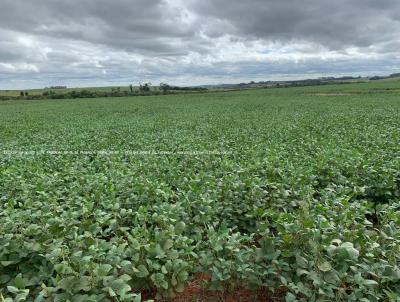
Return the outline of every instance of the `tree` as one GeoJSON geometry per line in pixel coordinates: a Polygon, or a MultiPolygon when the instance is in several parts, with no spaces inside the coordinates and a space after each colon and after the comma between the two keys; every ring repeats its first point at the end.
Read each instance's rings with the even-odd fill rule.
{"type": "Polygon", "coordinates": [[[131,84],[129,85],[130,91],[132,94],[133,92],[133,85],[131,84]]]}
{"type": "Polygon", "coordinates": [[[22,90],[20,93],[21,98],[22,97],[24,96],[24,92],[22,90]]]}
{"type": "Polygon", "coordinates": [[[160,90],[164,93],[162,94],[167,94],[170,90],[171,88],[172,87],[165,83],[160,83],[160,90]]]}
{"type": "Polygon", "coordinates": [[[144,85],[140,84],[139,89],[139,90],[141,93],[150,92],[151,83],[145,83],[144,85]]]}

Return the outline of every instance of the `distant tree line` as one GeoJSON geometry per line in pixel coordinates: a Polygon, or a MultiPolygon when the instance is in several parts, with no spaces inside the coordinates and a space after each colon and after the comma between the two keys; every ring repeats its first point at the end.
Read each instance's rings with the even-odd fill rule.
{"type": "Polygon", "coordinates": [[[144,96],[159,95],[174,94],[180,91],[191,92],[200,92],[207,91],[207,88],[189,87],[185,87],[171,86],[162,82],[159,86],[154,86],[150,83],[139,84],[139,87],[134,87],[132,84],[122,90],[121,87],[113,87],[108,90],[102,89],[83,89],[60,91],[60,88],[54,89],[46,90],[39,94],[30,94],[25,91],[21,91],[19,96],[0,96],[0,100],[24,99],[28,100],[49,99],[66,99],[89,98],[125,97],[130,96],[144,96]]]}
{"type": "Polygon", "coordinates": [[[400,77],[400,73],[395,73],[393,74],[392,74],[388,76],[378,76],[370,77],[369,80],[381,80],[391,78],[396,78],[400,77]]]}
{"type": "Polygon", "coordinates": [[[265,88],[263,89],[272,88],[283,88],[292,87],[315,86],[323,85],[340,84],[348,84],[351,79],[354,83],[358,81],[361,82],[363,78],[359,77],[343,76],[345,77],[341,77],[335,78],[333,77],[316,79],[312,79],[285,81],[260,81],[258,82],[252,81],[248,83],[230,84],[225,84],[214,86],[212,87],[219,89],[234,89],[240,90],[244,89],[265,88]]]}
{"type": "Polygon", "coordinates": [[[48,88],[47,86],[45,89],[67,89],[67,86],[52,86],[48,88]]]}

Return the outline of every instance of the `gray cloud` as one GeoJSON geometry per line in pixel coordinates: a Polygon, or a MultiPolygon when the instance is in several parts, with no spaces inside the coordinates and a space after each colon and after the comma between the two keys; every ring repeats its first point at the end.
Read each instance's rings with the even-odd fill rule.
{"type": "Polygon", "coordinates": [[[117,0],[113,1],[101,0],[72,0],[68,1],[52,0],[2,0],[0,16],[0,27],[6,29],[42,36],[45,36],[105,44],[111,46],[131,50],[155,51],[159,53],[174,52],[177,48],[176,39],[191,38],[195,33],[195,29],[187,26],[182,21],[179,7],[175,8],[160,0],[117,0]]]}
{"type": "Polygon", "coordinates": [[[278,1],[266,0],[241,1],[233,4],[231,0],[210,0],[198,1],[192,0],[191,4],[198,13],[224,20],[232,24],[236,34],[240,36],[265,39],[272,39],[286,42],[299,39],[316,42],[329,47],[340,48],[347,46],[358,46],[363,47],[368,46],[391,39],[400,39],[399,24],[400,2],[396,0],[384,0],[380,1],[368,0],[336,0],[332,1],[310,0],[299,1],[295,0],[278,1]]]}
{"type": "Polygon", "coordinates": [[[256,0],[244,1],[222,0],[2,0],[0,14],[0,88],[50,85],[65,83],[69,85],[102,85],[111,82],[121,84],[143,80],[166,81],[184,85],[253,79],[269,79],[282,76],[292,77],[311,76],[319,74],[378,73],[397,71],[400,55],[400,2],[396,0],[303,0],[256,0]]]}

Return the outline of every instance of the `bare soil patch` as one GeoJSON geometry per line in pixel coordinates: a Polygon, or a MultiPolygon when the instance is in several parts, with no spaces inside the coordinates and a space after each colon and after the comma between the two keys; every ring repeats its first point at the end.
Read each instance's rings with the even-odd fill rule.
{"type": "Polygon", "coordinates": [[[208,276],[199,274],[187,287],[183,293],[177,295],[175,298],[167,300],[163,300],[163,302],[257,302],[261,301],[266,302],[280,302],[284,301],[285,291],[283,288],[277,290],[273,293],[265,288],[254,291],[246,289],[238,289],[233,292],[211,291],[207,286],[207,282],[212,279],[208,276]]]}

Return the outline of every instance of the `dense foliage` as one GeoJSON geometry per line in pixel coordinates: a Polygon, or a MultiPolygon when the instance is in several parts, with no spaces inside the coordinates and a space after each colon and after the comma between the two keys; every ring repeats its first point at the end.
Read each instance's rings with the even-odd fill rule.
{"type": "Polygon", "coordinates": [[[209,287],[218,290],[234,290],[238,287],[286,289],[286,301],[400,301],[400,96],[392,90],[399,86],[398,82],[384,84],[336,86],[136,98],[0,102],[0,301],[141,301],[140,292],[155,288],[160,296],[172,297],[176,292],[181,292],[197,271],[212,277],[209,287]],[[75,151],[61,155],[53,151],[75,151]],[[120,151],[106,154],[99,150],[120,151]]]}

